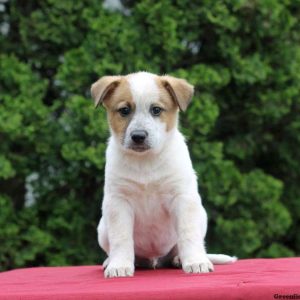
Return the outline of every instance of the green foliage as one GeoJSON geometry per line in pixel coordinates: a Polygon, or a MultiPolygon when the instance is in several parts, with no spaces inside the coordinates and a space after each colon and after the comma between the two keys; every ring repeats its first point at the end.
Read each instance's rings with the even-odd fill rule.
{"type": "Polygon", "coordinates": [[[300,103],[300,1],[264,0],[260,1],[234,0],[213,1],[161,0],[122,1],[124,9],[112,9],[95,0],[84,0],[79,2],[51,0],[39,1],[28,0],[22,5],[16,0],[6,1],[0,15],[0,270],[24,266],[84,264],[98,263],[102,255],[97,245],[96,228],[99,218],[103,190],[106,140],[109,134],[104,109],[94,109],[89,93],[90,85],[100,76],[110,74],[124,74],[140,70],[170,74],[185,78],[196,86],[196,95],[187,112],[181,115],[181,128],[187,138],[194,166],[199,178],[199,188],[209,215],[207,246],[210,252],[227,252],[242,257],[271,257],[300,255],[300,239],[298,231],[300,223],[300,189],[298,183],[300,179],[300,103]]]}

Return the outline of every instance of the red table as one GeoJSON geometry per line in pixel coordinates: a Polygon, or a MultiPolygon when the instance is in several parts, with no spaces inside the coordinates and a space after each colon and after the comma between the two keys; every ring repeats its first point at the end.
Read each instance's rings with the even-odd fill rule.
{"type": "Polygon", "coordinates": [[[89,300],[94,299],[173,299],[295,299],[300,299],[300,258],[283,258],[279,259],[256,259],[240,260],[234,264],[215,266],[215,272],[207,274],[191,275],[183,273],[183,271],[175,269],[149,270],[137,270],[134,277],[126,278],[103,279],[102,266],[60,267],[46,267],[19,269],[0,273],[0,299],[9,300],[13,299],[26,300],[37,299],[41,300],[56,299],[62,300],[69,299],[89,300]],[[292,296],[290,298],[284,297],[288,295],[292,296]]]}

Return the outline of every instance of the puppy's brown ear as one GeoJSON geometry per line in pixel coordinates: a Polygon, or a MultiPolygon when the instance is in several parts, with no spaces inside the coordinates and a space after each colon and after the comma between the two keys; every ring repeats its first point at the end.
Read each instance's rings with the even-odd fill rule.
{"type": "Polygon", "coordinates": [[[106,76],[102,77],[91,86],[91,94],[95,104],[95,108],[100,104],[104,102],[114,91],[119,84],[120,84],[121,76],[106,76]]]}
{"type": "Polygon", "coordinates": [[[173,99],[177,104],[179,107],[181,111],[185,111],[191,101],[192,97],[194,93],[194,87],[186,81],[187,80],[177,78],[170,76],[161,76],[161,79],[164,86],[167,90],[173,99]]]}

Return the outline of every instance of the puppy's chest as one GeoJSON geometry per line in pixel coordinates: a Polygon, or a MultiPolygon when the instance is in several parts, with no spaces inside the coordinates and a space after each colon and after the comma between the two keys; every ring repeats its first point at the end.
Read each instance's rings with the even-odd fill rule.
{"type": "Polygon", "coordinates": [[[156,182],[145,185],[135,185],[133,184],[131,189],[127,191],[128,200],[131,204],[134,211],[134,235],[135,251],[136,255],[143,257],[158,257],[166,255],[174,244],[176,239],[174,220],[171,212],[171,208],[173,197],[173,192],[168,185],[163,186],[162,182],[156,182]]]}
{"type": "Polygon", "coordinates": [[[136,182],[130,180],[125,183],[119,190],[123,195],[126,199],[126,200],[130,202],[132,207],[137,214],[150,215],[161,213],[162,214],[166,213],[167,208],[170,206],[173,198],[174,191],[170,185],[163,181],[156,181],[149,183],[145,184],[136,182]]]}

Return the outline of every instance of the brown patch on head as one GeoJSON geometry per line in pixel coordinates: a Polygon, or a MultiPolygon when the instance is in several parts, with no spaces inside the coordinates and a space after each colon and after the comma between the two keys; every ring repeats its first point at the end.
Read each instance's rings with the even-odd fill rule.
{"type": "Polygon", "coordinates": [[[130,90],[129,84],[125,78],[121,76],[104,76],[92,85],[91,92],[97,106],[100,102],[106,108],[108,120],[111,128],[118,137],[122,143],[124,138],[125,132],[129,124],[133,114],[135,107],[130,90]],[[123,107],[131,107],[131,112],[127,117],[121,116],[119,110],[123,107]]]}
{"type": "Polygon", "coordinates": [[[127,128],[132,118],[135,109],[135,105],[133,101],[131,92],[130,91],[129,84],[126,79],[123,78],[120,83],[120,84],[107,102],[103,103],[107,110],[109,123],[112,129],[119,138],[123,141],[124,136],[127,128]],[[123,107],[128,107],[131,109],[131,113],[125,117],[120,115],[119,109],[123,107]]]}
{"type": "Polygon", "coordinates": [[[103,76],[91,86],[91,91],[92,99],[93,97],[95,103],[95,107],[96,107],[100,104],[101,104],[108,98],[109,98],[116,88],[120,83],[121,79],[121,76],[103,76]]]}
{"type": "Polygon", "coordinates": [[[176,126],[177,122],[178,114],[178,106],[174,101],[169,93],[164,86],[163,81],[162,83],[161,77],[157,77],[156,80],[157,85],[159,90],[159,102],[157,103],[162,109],[163,107],[163,111],[159,117],[160,118],[162,122],[166,123],[167,132],[168,131],[169,131],[176,126]]]}
{"type": "Polygon", "coordinates": [[[177,78],[170,76],[161,76],[160,78],[163,85],[177,105],[179,106],[180,110],[185,111],[191,101],[192,97],[194,93],[194,87],[186,81],[187,80],[177,78]]]}

